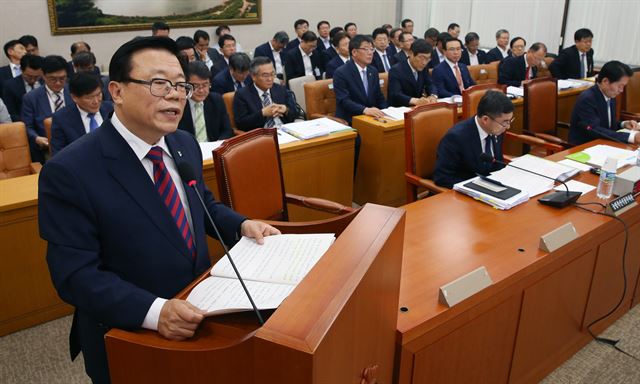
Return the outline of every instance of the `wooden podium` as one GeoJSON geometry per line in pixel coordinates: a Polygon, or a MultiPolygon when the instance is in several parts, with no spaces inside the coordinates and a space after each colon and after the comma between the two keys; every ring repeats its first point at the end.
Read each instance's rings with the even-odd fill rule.
{"type": "MultiPolygon", "coordinates": [[[[180,342],[166,340],[156,332],[143,330],[130,332],[114,329],[105,335],[112,383],[148,383],[167,382],[210,383],[369,383],[392,382],[405,221],[404,210],[367,204],[353,219],[329,250],[279,308],[272,313],[261,328],[253,312],[249,312],[206,318],[192,339],[180,342]]],[[[183,298],[204,275],[177,296],[183,298]]],[[[299,231],[283,229],[289,233],[299,231]]]]}

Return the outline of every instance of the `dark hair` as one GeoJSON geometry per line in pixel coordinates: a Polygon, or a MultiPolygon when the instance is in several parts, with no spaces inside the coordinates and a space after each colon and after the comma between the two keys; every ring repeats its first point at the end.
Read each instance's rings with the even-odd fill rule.
{"type": "Polygon", "coordinates": [[[279,43],[285,45],[289,42],[289,38],[288,34],[284,31],[279,31],[274,34],[273,39],[277,41],[279,43]]]}
{"type": "Polygon", "coordinates": [[[448,25],[447,30],[447,31],[452,29],[459,28],[460,28],[460,25],[456,23],[452,23],[448,25]]]}
{"type": "Polygon", "coordinates": [[[80,52],[74,56],[72,60],[73,66],[77,68],[81,68],[86,67],[91,65],[95,66],[96,62],[96,58],[94,54],[91,52],[84,51],[86,52],[80,52]]]}
{"type": "Polygon", "coordinates": [[[19,42],[24,46],[32,45],[36,47],[38,47],[38,42],[37,38],[32,35],[25,35],[19,38],[19,42]]]}
{"type": "Polygon", "coordinates": [[[219,25],[215,30],[215,32],[216,36],[220,37],[223,30],[228,30],[230,33],[230,27],[227,25],[219,25]]]}
{"type": "Polygon", "coordinates": [[[91,48],[89,44],[83,41],[77,41],[79,42],[74,42],[70,47],[70,51],[72,56],[76,54],[76,53],[82,44],[83,45],[88,49],[86,50],[91,51],[91,48]]]}
{"type": "Polygon", "coordinates": [[[509,34],[509,31],[505,29],[500,29],[496,32],[495,36],[497,40],[500,36],[501,35],[505,33],[509,34]]]}
{"type": "Polygon", "coordinates": [[[374,29],[372,33],[372,37],[375,41],[376,36],[382,34],[388,37],[389,36],[387,30],[381,27],[374,29]]]}
{"type": "Polygon", "coordinates": [[[414,55],[423,54],[432,54],[433,50],[432,46],[424,39],[416,39],[411,46],[411,51],[412,51],[414,55]]]}
{"type": "Polygon", "coordinates": [[[160,30],[165,30],[170,31],[170,29],[169,25],[162,21],[158,21],[153,23],[151,29],[152,29],[152,33],[156,34],[155,33],[160,30]]]}
{"type": "Polygon", "coordinates": [[[102,83],[100,78],[96,75],[90,72],[79,72],[74,74],[71,78],[69,82],[69,92],[73,95],[77,97],[85,96],[93,92],[97,89],[102,88],[102,83]]]}
{"type": "Polygon", "coordinates": [[[486,116],[494,118],[506,113],[512,113],[514,109],[512,102],[502,91],[490,90],[484,94],[479,102],[477,109],[477,117],[486,116]]]}
{"type": "Polygon", "coordinates": [[[229,40],[230,40],[235,42],[236,40],[232,35],[228,34],[221,36],[218,41],[218,44],[220,48],[223,48],[226,41],[229,40]]]}
{"type": "Polygon", "coordinates": [[[401,26],[402,28],[406,28],[406,24],[409,22],[413,23],[414,22],[410,19],[406,18],[401,21],[401,26]]]}
{"type": "Polygon", "coordinates": [[[256,75],[257,73],[258,67],[268,64],[272,64],[272,62],[269,58],[262,56],[258,56],[253,59],[250,64],[249,70],[252,75],[256,75]]]}
{"type": "Polygon", "coordinates": [[[602,66],[598,75],[597,74],[596,82],[599,83],[605,78],[609,80],[611,83],[619,81],[622,77],[629,77],[633,76],[633,72],[629,66],[619,61],[614,60],[606,63],[602,66]]]}
{"type": "Polygon", "coordinates": [[[402,31],[402,28],[396,27],[398,28],[393,28],[390,32],[389,34],[390,38],[394,38],[393,37],[398,31],[402,31]]]}
{"type": "Polygon", "coordinates": [[[343,27],[338,26],[331,29],[329,35],[331,40],[338,32],[344,31],[343,27]]]}
{"type": "Polygon", "coordinates": [[[188,64],[188,70],[189,76],[196,76],[200,78],[209,80],[211,77],[211,73],[209,69],[205,63],[201,61],[193,61],[188,64]]]}
{"type": "Polygon", "coordinates": [[[445,51],[447,48],[448,43],[452,42],[454,41],[459,43],[461,48],[463,46],[462,41],[457,38],[455,38],[450,36],[444,41],[443,48],[445,51]]]}
{"type": "Polygon", "coordinates": [[[247,54],[239,52],[235,53],[229,57],[229,67],[235,71],[239,72],[243,72],[248,71],[250,66],[251,60],[247,54]]]}
{"type": "Polygon", "coordinates": [[[20,44],[21,44],[19,40],[15,40],[15,39],[13,40],[8,41],[10,42],[5,43],[4,48],[4,52],[7,57],[9,57],[9,52],[8,54],[9,49],[12,49],[15,45],[20,44]]]}
{"type": "Polygon", "coordinates": [[[387,29],[393,29],[393,26],[390,24],[384,24],[383,23],[382,28],[387,29]]]}
{"type": "Polygon", "coordinates": [[[196,43],[201,39],[207,40],[208,41],[210,40],[210,36],[209,35],[206,31],[202,30],[196,30],[196,32],[194,34],[193,39],[196,43]]]}
{"type": "Polygon", "coordinates": [[[300,26],[306,24],[308,27],[309,23],[307,20],[303,19],[299,19],[294,22],[294,29],[296,29],[300,26]]]}
{"type": "Polygon", "coordinates": [[[413,36],[411,33],[407,32],[402,32],[399,36],[398,40],[401,42],[405,42],[405,40],[404,36],[406,35],[413,36]]]}
{"type": "Polygon", "coordinates": [[[425,31],[424,36],[425,39],[430,38],[435,39],[437,40],[439,33],[439,31],[435,28],[431,27],[425,31]]]}
{"type": "Polygon", "coordinates": [[[453,37],[447,32],[440,32],[438,35],[437,39],[437,43],[444,43],[449,39],[453,37]]]}
{"type": "Polygon", "coordinates": [[[341,41],[345,38],[351,40],[351,39],[348,34],[345,33],[347,32],[342,31],[335,34],[332,39],[331,42],[334,47],[337,47],[341,41]]]}
{"type": "Polygon", "coordinates": [[[540,50],[541,49],[543,49],[545,53],[547,52],[547,48],[545,44],[540,42],[536,42],[530,46],[529,51],[536,52],[540,50]]]}
{"type": "Polygon", "coordinates": [[[574,41],[579,41],[586,38],[593,38],[593,34],[590,29],[584,28],[582,28],[575,31],[574,36],[574,41]]]}
{"type": "Polygon", "coordinates": [[[519,37],[514,37],[510,42],[510,48],[513,48],[514,43],[518,40],[522,40],[525,44],[526,47],[526,40],[524,38],[517,36],[519,37]]]}
{"type": "Polygon", "coordinates": [[[351,39],[349,45],[349,49],[350,55],[352,55],[352,51],[361,47],[362,43],[368,42],[369,43],[373,45],[373,40],[370,36],[358,34],[351,39]]]}
{"type": "Polygon", "coordinates": [[[195,46],[195,41],[191,37],[185,36],[181,36],[176,39],[176,44],[179,51],[180,51],[188,49],[193,49],[195,46]]]}
{"type": "Polygon", "coordinates": [[[26,70],[26,68],[30,68],[36,70],[42,69],[43,59],[41,56],[27,54],[22,57],[20,61],[20,67],[22,71],[26,70]]]}
{"type": "Polygon", "coordinates": [[[330,24],[329,22],[325,20],[322,20],[317,23],[317,29],[320,30],[318,29],[322,26],[321,25],[325,24],[329,26],[330,28],[330,24]]]}
{"type": "Polygon", "coordinates": [[[301,40],[305,42],[312,42],[317,41],[317,36],[314,32],[310,31],[306,31],[301,37],[301,40]]]}
{"type": "Polygon", "coordinates": [[[57,55],[49,55],[44,58],[42,64],[42,68],[43,74],[46,74],[56,72],[62,70],[66,72],[67,64],[66,60],[62,57],[57,55]]]}
{"type": "Polygon", "coordinates": [[[137,37],[125,43],[116,50],[111,59],[109,67],[109,77],[111,81],[121,82],[125,82],[130,79],[129,75],[132,69],[132,56],[137,52],[146,49],[164,50],[174,55],[179,62],[186,76],[187,70],[186,61],[181,58],[180,54],[175,41],[168,37],[153,36],[149,37],[137,37]]]}
{"type": "Polygon", "coordinates": [[[472,42],[480,39],[478,34],[474,32],[470,32],[465,35],[465,45],[467,45],[472,42]]]}
{"type": "Polygon", "coordinates": [[[344,29],[346,32],[350,26],[353,26],[357,28],[357,25],[353,22],[349,22],[345,24],[344,29]]]}

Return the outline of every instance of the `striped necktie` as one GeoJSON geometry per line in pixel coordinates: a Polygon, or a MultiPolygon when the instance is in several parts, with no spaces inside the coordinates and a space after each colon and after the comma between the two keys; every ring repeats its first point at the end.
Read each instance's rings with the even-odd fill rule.
{"type": "Polygon", "coordinates": [[[206,128],[206,122],[204,117],[203,106],[203,102],[197,102],[194,104],[195,114],[195,135],[198,142],[207,142],[208,140],[206,128]]]}
{"type": "Polygon", "coordinates": [[[461,93],[460,93],[461,95],[463,90],[464,92],[464,84],[462,78],[461,73],[459,69],[457,62],[455,65],[454,63],[454,73],[459,89],[461,93]]]}
{"type": "MultiPolygon", "coordinates": [[[[272,104],[272,102],[270,98],[269,92],[264,92],[262,95],[262,107],[266,107],[272,104]]],[[[265,122],[264,128],[270,128],[274,126],[275,125],[275,121],[273,117],[269,117],[265,122]]]]}
{"type": "Polygon", "coordinates": [[[56,112],[62,108],[64,103],[64,101],[59,91],[58,93],[54,93],[54,112],[56,112]]]}

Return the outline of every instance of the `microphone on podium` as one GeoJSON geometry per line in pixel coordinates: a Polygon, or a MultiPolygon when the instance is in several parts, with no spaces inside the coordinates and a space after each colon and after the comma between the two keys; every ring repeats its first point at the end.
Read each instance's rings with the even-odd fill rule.
{"type": "Polygon", "coordinates": [[[559,179],[555,179],[545,175],[523,168],[497,160],[491,155],[483,152],[480,156],[481,162],[491,164],[495,163],[514,168],[560,183],[566,188],[566,192],[560,191],[555,192],[545,195],[538,199],[541,204],[548,205],[553,207],[560,208],[573,204],[581,196],[582,192],[577,192],[569,191],[567,184],[559,179]]]}
{"type": "Polygon", "coordinates": [[[219,231],[208,210],[204,201],[197,188],[196,183],[197,185],[194,169],[189,163],[183,161],[177,164],[178,171],[181,178],[187,185],[193,189],[197,196],[211,225],[214,229],[216,234],[235,273],[243,288],[261,325],[264,325],[264,321],[238,270],[234,262],[229,253],[227,245],[225,244],[219,231]]]}

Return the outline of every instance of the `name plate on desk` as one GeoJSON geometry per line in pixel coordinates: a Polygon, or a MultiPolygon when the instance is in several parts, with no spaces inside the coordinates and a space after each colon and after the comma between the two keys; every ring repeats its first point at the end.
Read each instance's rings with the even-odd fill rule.
{"type": "Polygon", "coordinates": [[[493,283],[485,267],[483,266],[477,269],[439,288],[439,302],[447,306],[451,307],[487,287],[493,283]]]}
{"type": "Polygon", "coordinates": [[[570,222],[548,233],[541,236],[539,248],[546,252],[552,252],[577,238],[578,234],[573,224],[570,222]]]}

